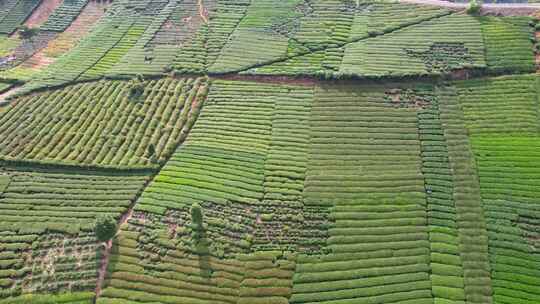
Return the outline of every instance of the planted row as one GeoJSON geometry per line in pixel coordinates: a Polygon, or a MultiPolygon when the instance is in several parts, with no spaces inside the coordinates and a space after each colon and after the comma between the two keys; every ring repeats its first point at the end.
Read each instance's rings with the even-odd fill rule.
{"type": "Polygon", "coordinates": [[[4,163],[1,170],[3,186],[0,193],[0,207],[1,223],[18,229],[25,227],[43,227],[53,230],[77,233],[80,228],[91,232],[96,215],[109,214],[117,218],[131,205],[148,178],[149,173],[130,173],[99,171],[79,170],[67,168],[34,167],[14,166],[4,163]]]}
{"type": "Polygon", "coordinates": [[[14,101],[0,116],[0,124],[6,126],[3,130],[4,145],[0,152],[4,159],[23,159],[54,163],[91,164],[100,166],[133,167],[153,167],[165,161],[185,138],[195,121],[206,97],[208,86],[205,78],[191,79],[178,79],[164,78],[159,80],[145,81],[105,81],[73,85],[60,89],[23,97],[14,101]]]}
{"type": "Polygon", "coordinates": [[[95,238],[90,234],[85,233],[75,234],[61,234],[50,231],[24,227],[20,230],[4,229],[0,237],[0,247],[1,251],[0,260],[0,303],[4,304],[27,303],[89,303],[93,297],[93,293],[77,293],[81,291],[89,291],[95,288],[98,267],[99,249],[95,238]],[[39,298],[29,295],[36,293],[56,293],[58,292],[78,292],[72,295],[67,294],[55,296],[44,296],[39,298]]]}
{"type": "Polygon", "coordinates": [[[297,259],[297,270],[294,277],[291,303],[355,303],[364,301],[385,302],[395,302],[409,300],[415,303],[433,302],[429,271],[429,244],[425,203],[424,184],[421,172],[420,147],[415,104],[408,100],[403,103],[387,98],[384,87],[345,86],[317,88],[311,113],[310,130],[310,150],[304,192],[306,206],[324,206],[330,209],[330,217],[334,222],[328,231],[327,246],[321,250],[327,255],[306,256],[302,255],[297,259]]]}

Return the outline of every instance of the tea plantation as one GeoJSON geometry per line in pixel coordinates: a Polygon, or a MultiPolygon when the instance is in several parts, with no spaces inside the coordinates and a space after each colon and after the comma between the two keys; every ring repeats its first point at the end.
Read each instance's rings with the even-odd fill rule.
{"type": "Polygon", "coordinates": [[[317,0],[0,0],[0,304],[540,304],[540,74],[540,5],[485,4],[478,13],[445,1],[317,0]]]}

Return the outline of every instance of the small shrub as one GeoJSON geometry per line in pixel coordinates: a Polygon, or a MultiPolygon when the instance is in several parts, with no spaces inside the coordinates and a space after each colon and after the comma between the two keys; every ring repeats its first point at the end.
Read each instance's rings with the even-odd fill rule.
{"type": "Polygon", "coordinates": [[[144,78],[143,76],[139,74],[135,79],[130,80],[129,85],[129,98],[132,99],[138,99],[144,92],[144,78]]]}
{"type": "Polygon", "coordinates": [[[470,0],[469,5],[467,9],[467,13],[471,15],[477,15],[480,13],[481,9],[481,3],[480,3],[476,0],[470,0]]]}
{"type": "Polygon", "coordinates": [[[201,206],[196,203],[191,206],[190,212],[191,214],[191,222],[192,236],[193,241],[194,239],[195,244],[199,243],[200,240],[204,238],[204,237],[203,215],[201,206]]]}
{"type": "Polygon", "coordinates": [[[38,32],[38,29],[36,28],[30,28],[26,26],[23,26],[19,27],[19,37],[24,40],[33,38],[38,32]]]}
{"type": "Polygon", "coordinates": [[[110,215],[101,215],[97,217],[95,224],[95,230],[96,236],[99,241],[105,241],[109,240],[115,235],[117,228],[117,223],[115,219],[110,215]]]}

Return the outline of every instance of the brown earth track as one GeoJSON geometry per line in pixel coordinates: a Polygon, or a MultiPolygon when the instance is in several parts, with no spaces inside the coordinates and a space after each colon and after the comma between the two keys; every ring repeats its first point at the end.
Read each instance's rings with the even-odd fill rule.
{"type": "Polygon", "coordinates": [[[250,75],[228,74],[223,75],[214,75],[210,78],[217,79],[230,80],[245,81],[265,83],[278,84],[291,84],[305,86],[311,86],[320,82],[316,79],[305,77],[276,76],[258,75],[250,75]]]}
{"type": "MultiPolygon", "coordinates": [[[[103,250],[100,262],[100,266],[98,270],[98,276],[96,284],[95,292],[96,298],[100,295],[107,272],[108,265],[112,247],[113,239],[111,239],[103,243],[105,248],[103,250]]],[[[123,214],[118,222],[118,227],[120,227],[126,223],[132,216],[135,203],[133,203],[124,214],[123,214]]],[[[118,230],[116,234],[117,235],[121,233],[121,230],[118,230]]]]}
{"type": "MultiPolygon", "coordinates": [[[[540,4],[519,3],[497,4],[491,3],[487,3],[482,5],[481,14],[486,15],[516,16],[526,16],[533,15],[539,11],[540,11],[540,4]]],[[[468,8],[468,3],[457,3],[448,1],[440,0],[399,0],[400,3],[419,4],[435,6],[448,8],[448,9],[460,11],[468,8]]]]}
{"type": "MultiPolygon", "coordinates": [[[[537,73],[540,73],[540,52],[537,51],[535,54],[535,60],[537,73]]],[[[535,32],[536,44],[537,46],[539,42],[540,44],[540,30],[539,30],[535,32]]]]}
{"type": "Polygon", "coordinates": [[[57,38],[49,43],[47,47],[42,50],[47,57],[57,57],[70,50],[74,46],[88,33],[89,33],[94,24],[105,14],[106,8],[110,6],[112,2],[102,1],[89,1],[79,15],[63,33],[59,34],[57,38]]]}
{"type": "Polygon", "coordinates": [[[42,0],[41,4],[35,9],[29,18],[25,21],[24,25],[30,28],[38,27],[44,23],[48,19],[51,14],[63,1],[61,0],[42,0]]]}
{"type": "Polygon", "coordinates": [[[0,95],[0,106],[2,106],[9,103],[10,102],[7,98],[11,96],[17,92],[21,87],[17,85],[10,88],[6,91],[1,94],[0,95]]]}
{"type": "Polygon", "coordinates": [[[207,24],[209,23],[208,16],[208,12],[205,8],[203,2],[203,0],[198,0],[199,14],[202,20],[207,24]]]}

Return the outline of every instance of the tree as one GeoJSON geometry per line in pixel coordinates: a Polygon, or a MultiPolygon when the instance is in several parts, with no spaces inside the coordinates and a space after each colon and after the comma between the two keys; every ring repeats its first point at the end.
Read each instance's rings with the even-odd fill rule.
{"type": "Polygon", "coordinates": [[[26,26],[22,26],[20,27],[19,28],[19,37],[24,40],[33,38],[37,33],[38,31],[38,29],[34,28],[30,28],[26,26]]]}
{"type": "Polygon", "coordinates": [[[477,15],[480,13],[481,7],[481,3],[480,3],[476,0],[470,0],[469,5],[467,9],[467,13],[471,15],[477,15]]]}
{"type": "Polygon", "coordinates": [[[198,243],[204,236],[203,216],[202,209],[200,205],[196,203],[194,203],[191,207],[190,211],[191,215],[191,220],[192,238],[194,239],[195,243],[198,243]]]}
{"type": "Polygon", "coordinates": [[[107,241],[111,239],[115,235],[117,228],[117,223],[115,219],[110,215],[99,215],[96,219],[95,226],[95,230],[96,236],[99,241],[107,241]]]}
{"type": "Polygon", "coordinates": [[[129,85],[129,98],[137,100],[144,92],[144,77],[140,74],[138,74],[135,79],[130,80],[129,85]]]}

